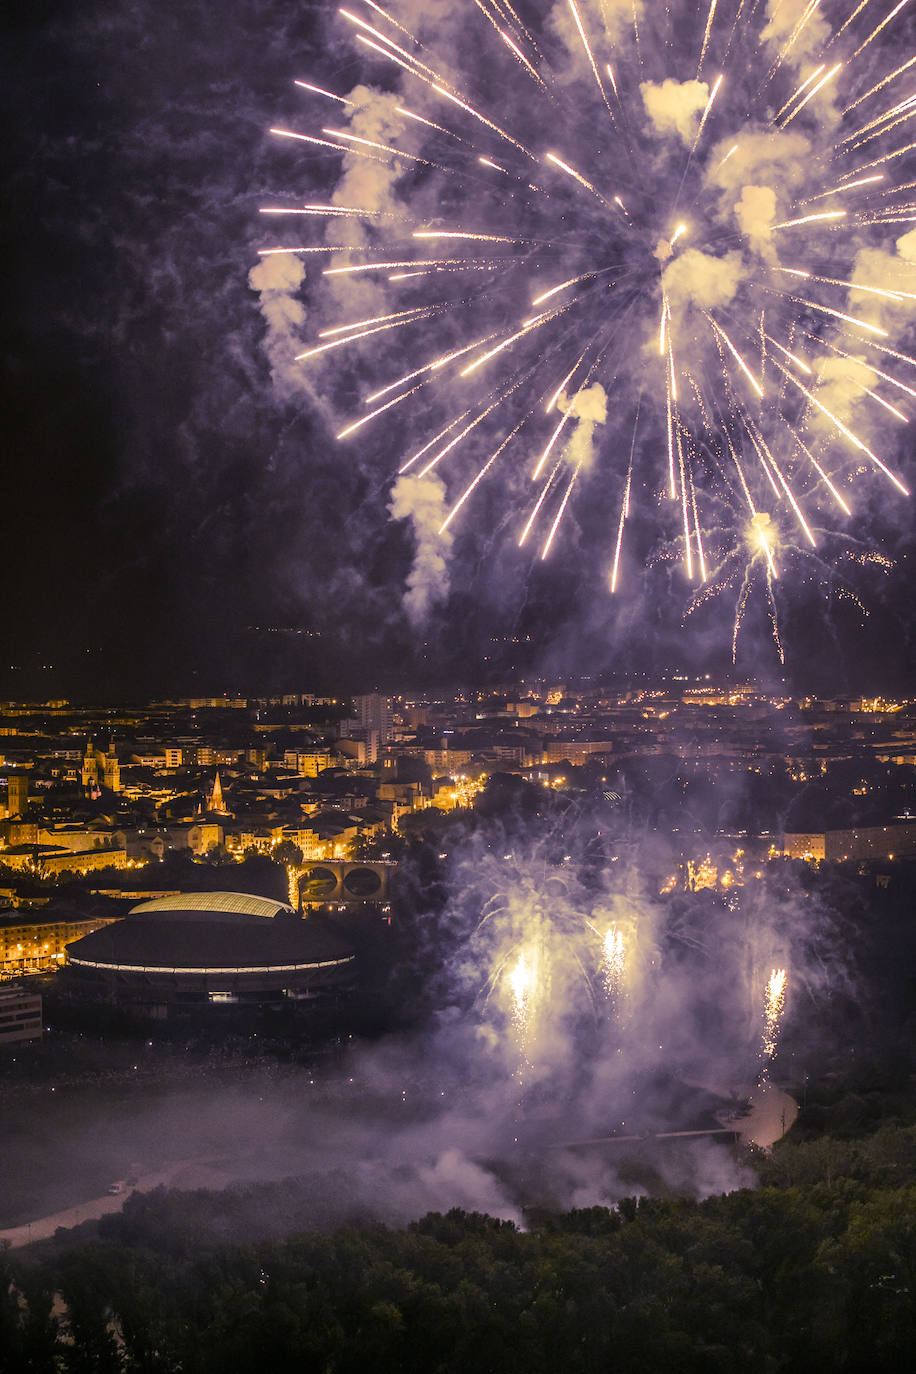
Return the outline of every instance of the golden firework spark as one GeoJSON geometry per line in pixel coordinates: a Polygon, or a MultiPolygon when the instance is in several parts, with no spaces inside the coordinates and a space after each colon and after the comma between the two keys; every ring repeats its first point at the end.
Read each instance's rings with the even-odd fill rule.
{"type": "Polygon", "coordinates": [[[603,956],[602,971],[605,990],[609,998],[616,998],[622,993],[626,964],[626,955],[623,931],[614,923],[606,932],[603,942],[603,956]]]}
{"type": "Polygon", "coordinates": [[[764,1024],[762,1034],[762,1049],[763,1067],[761,1077],[765,1078],[777,1049],[780,1027],[780,1021],[784,1007],[787,983],[787,970],[773,968],[766,985],[764,1003],[764,1024]]]}

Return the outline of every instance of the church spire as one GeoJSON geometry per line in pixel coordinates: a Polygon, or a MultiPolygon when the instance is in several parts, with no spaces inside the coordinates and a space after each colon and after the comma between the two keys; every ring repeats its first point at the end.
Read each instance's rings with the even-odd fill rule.
{"type": "Polygon", "coordinates": [[[219,770],[217,769],[212,790],[208,799],[208,811],[219,814],[225,813],[219,770]]]}

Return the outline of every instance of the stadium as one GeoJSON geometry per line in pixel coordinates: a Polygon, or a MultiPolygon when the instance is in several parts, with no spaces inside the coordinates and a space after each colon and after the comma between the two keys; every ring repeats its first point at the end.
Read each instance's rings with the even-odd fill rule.
{"type": "Polygon", "coordinates": [[[183,893],[142,903],[130,909],[128,916],[67,945],[67,963],[63,971],[68,995],[72,1000],[105,1004],[157,1019],[167,1019],[177,1014],[221,1007],[264,1009],[327,1001],[352,988],[355,981],[355,953],[340,934],[319,919],[303,920],[286,904],[244,893],[183,893]]]}

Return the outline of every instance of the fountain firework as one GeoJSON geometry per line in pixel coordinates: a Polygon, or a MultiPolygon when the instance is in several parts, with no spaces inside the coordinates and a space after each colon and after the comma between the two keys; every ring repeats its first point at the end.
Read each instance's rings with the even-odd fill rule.
{"type": "Polygon", "coordinates": [[[762,1035],[762,1057],[761,1082],[765,1083],[768,1077],[770,1066],[777,1050],[781,1018],[784,1008],[787,983],[787,971],[783,969],[773,969],[766,985],[764,1007],[764,1025],[762,1035]]]}

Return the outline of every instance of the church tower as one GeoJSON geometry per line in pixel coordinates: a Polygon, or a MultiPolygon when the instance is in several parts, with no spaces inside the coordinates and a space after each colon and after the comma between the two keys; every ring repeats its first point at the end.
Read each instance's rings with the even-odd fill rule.
{"type": "Polygon", "coordinates": [[[217,768],[213,786],[208,798],[207,808],[208,812],[218,814],[227,814],[224,803],[219,771],[217,768]]]}

